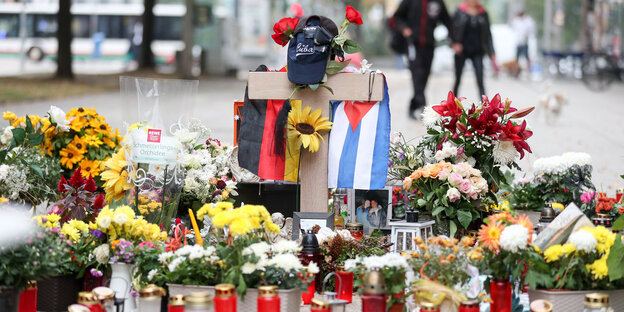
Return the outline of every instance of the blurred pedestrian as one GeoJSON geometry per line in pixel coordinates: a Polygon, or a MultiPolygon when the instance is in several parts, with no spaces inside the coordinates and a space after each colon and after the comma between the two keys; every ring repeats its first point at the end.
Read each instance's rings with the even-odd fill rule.
{"type": "Polygon", "coordinates": [[[140,18],[137,18],[133,26],[131,31],[130,48],[131,59],[138,62],[140,47],[142,43],[143,35],[143,25],[140,18]]]}
{"type": "Polygon", "coordinates": [[[484,79],[483,58],[486,54],[490,56],[494,64],[495,62],[495,56],[488,14],[478,0],[464,0],[459,6],[453,17],[454,33],[454,42],[459,46],[455,49],[455,70],[456,78],[453,91],[457,95],[465,62],[468,58],[473,65],[479,91],[479,95],[485,95],[484,79]]]}
{"type": "Polygon", "coordinates": [[[452,29],[451,20],[443,0],[403,0],[394,15],[395,26],[407,40],[408,44],[408,51],[407,51],[409,66],[412,76],[413,89],[414,93],[409,106],[409,117],[413,119],[417,118],[417,110],[423,109],[426,104],[425,96],[424,92],[430,72],[434,53],[435,41],[433,34],[434,30],[439,23],[443,23],[449,32],[449,38],[452,34],[452,29]]]}
{"type": "Polygon", "coordinates": [[[533,19],[528,15],[526,15],[524,11],[520,11],[517,15],[512,21],[511,26],[515,34],[516,38],[516,61],[519,62],[521,57],[525,58],[528,64],[529,71],[531,67],[531,61],[529,56],[529,52],[528,43],[530,36],[535,35],[535,23],[533,19]]]}

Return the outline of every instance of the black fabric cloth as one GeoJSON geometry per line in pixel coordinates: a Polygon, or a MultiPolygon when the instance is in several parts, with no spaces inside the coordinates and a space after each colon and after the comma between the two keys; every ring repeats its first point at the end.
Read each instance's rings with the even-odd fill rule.
{"type": "Polygon", "coordinates": [[[521,57],[525,57],[527,61],[531,61],[530,60],[528,52],[528,45],[524,44],[526,45],[518,45],[516,51],[517,56],[516,60],[519,61],[521,57]]]}
{"type": "Polygon", "coordinates": [[[479,95],[485,95],[484,80],[483,76],[484,74],[483,65],[483,61],[484,53],[473,53],[471,54],[464,52],[463,53],[455,55],[455,74],[456,78],[453,91],[455,95],[459,96],[458,91],[464,66],[467,59],[470,59],[473,65],[478,86],[479,90],[479,95]]]}
{"type": "MultiPolygon", "coordinates": [[[[463,44],[466,40],[471,41],[464,36],[470,36],[474,38],[474,33],[468,31],[469,29],[473,31],[478,31],[478,40],[484,53],[491,56],[495,54],[492,38],[488,13],[481,9],[478,14],[473,16],[463,11],[461,6],[455,13],[453,17],[453,25],[454,31],[453,42],[463,44]]],[[[477,42],[470,42],[471,45],[477,42]]]]}
{"type": "Polygon", "coordinates": [[[461,43],[463,47],[463,52],[467,54],[482,54],[483,50],[480,27],[477,16],[469,16],[469,19],[464,29],[463,38],[461,43]]]}
{"type": "MultiPolygon", "coordinates": [[[[242,117],[240,131],[238,138],[238,145],[239,149],[238,156],[239,165],[244,168],[256,174],[258,174],[260,156],[261,152],[263,136],[265,124],[266,111],[268,102],[267,100],[250,100],[248,96],[248,90],[246,86],[245,93],[245,104],[242,109],[242,117]]],[[[261,65],[254,71],[259,72],[265,72],[269,69],[265,65],[261,65]]]]}
{"type": "Polygon", "coordinates": [[[396,24],[396,28],[399,32],[406,28],[410,28],[412,32],[412,39],[415,45],[418,49],[431,48],[435,47],[435,40],[433,34],[434,30],[439,23],[443,23],[449,31],[449,36],[452,37],[453,28],[451,19],[443,0],[403,0],[394,15],[394,20],[396,24]]]}
{"type": "Polygon", "coordinates": [[[409,61],[409,68],[411,72],[414,94],[409,107],[410,113],[417,109],[425,107],[426,104],[425,93],[424,93],[430,72],[434,53],[434,49],[432,46],[431,48],[417,49],[415,59],[409,61]]]}

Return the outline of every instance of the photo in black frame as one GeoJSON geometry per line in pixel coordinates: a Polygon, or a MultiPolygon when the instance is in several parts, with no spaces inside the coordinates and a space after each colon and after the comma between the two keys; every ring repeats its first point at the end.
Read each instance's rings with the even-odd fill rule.
{"type": "Polygon", "coordinates": [[[293,240],[297,240],[300,235],[302,229],[306,231],[312,228],[316,225],[323,227],[327,227],[333,230],[334,228],[334,212],[293,212],[293,227],[292,236],[293,240]]]}

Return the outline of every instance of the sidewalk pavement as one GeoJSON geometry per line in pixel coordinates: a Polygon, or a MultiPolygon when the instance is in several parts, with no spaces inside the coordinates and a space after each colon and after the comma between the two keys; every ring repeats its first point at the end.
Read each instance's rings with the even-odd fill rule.
{"type": "MultiPolygon", "coordinates": [[[[624,132],[622,127],[624,110],[621,100],[624,96],[624,84],[614,84],[609,90],[598,93],[591,92],[579,81],[552,81],[549,93],[562,93],[567,100],[559,116],[547,121],[547,114],[542,106],[527,118],[528,127],[535,133],[528,141],[534,153],[527,155],[520,163],[525,172],[530,172],[532,162],[539,157],[558,155],[567,152],[585,152],[591,154],[594,167],[593,180],[597,188],[613,194],[615,188],[624,187],[624,181],[618,177],[624,173],[624,132]]],[[[205,125],[212,129],[214,137],[226,142],[231,142],[233,138],[233,101],[244,97],[245,82],[231,78],[211,78],[199,82],[199,90],[192,116],[203,121],[205,125]]],[[[82,106],[93,107],[106,117],[111,126],[123,129],[124,116],[136,111],[135,103],[125,103],[119,100],[119,93],[114,92],[50,101],[36,101],[0,105],[0,111],[10,110],[21,116],[26,113],[44,115],[51,105],[56,105],[67,111],[72,108],[82,106]]],[[[408,119],[407,109],[412,93],[409,71],[389,68],[382,68],[386,75],[389,86],[393,131],[402,131],[406,138],[415,138],[425,133],[422,123],[408,119]]],[[[503,98],[508,98],[513,101],[513,105],[519,108],[537,105],[539,97],[543,95],[544,83],[519,80],[502,76],[500,78],[486,77],[486,89],[491,99],[498,91],[503,98]]],[[[452,85],[455,77],[450,73],[435,73],[430,79],[426,94],[428,103],[436,104],[445,98],[452,85]]],[[[478,101],[477,90],[473,72],[465,72],[460,89],[460,95],[467,97],[469,101],[478,101]]],[[[166,113],[176,115],[180,114],[177,107],[170,107],[166,113]]],[[[131,123],[135,120],[124,120],[131,123]]]]}

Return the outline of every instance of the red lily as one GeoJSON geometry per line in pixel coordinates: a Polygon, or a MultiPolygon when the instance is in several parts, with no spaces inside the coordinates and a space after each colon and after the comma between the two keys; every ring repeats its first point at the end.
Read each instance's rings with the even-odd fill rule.
{"type": "Polygon", "coordinates": [[[530,147],[526,141],[528,139],[533,135],[533,132],[529,130],[526,130],[526,120],[520,125],[514,125],[510,120],[503,129],[503,131],[499,137],[501,141],[513,141],[513,145],[520,154],[522,159],[524,155],[524,149],[530,153],[532,153],[530,147]]]}
{"type": "MultiPolygon", "coordinates": [[[[446,101],[441,101],[440,105],[433,106],[432,109],[442,116],[447,117],[456,117],[460,116],[463,112],[462,107],[461,109],[457,103],[457,99],[451,90],[449,92],[446,101]]],[[[461,101],[461,99],[458,100],[461,101]]]]}
{"type": "Polygon", "coordinates": [[[491,136],[497,138],[502,129],[502,126],[498,120],[499,116],[495,111],[497,109],[488,109],[483,110],[480,115],[476,118],[469,118],[467,119],[470,124],[476,133],[486,136],[491,136]]]}

